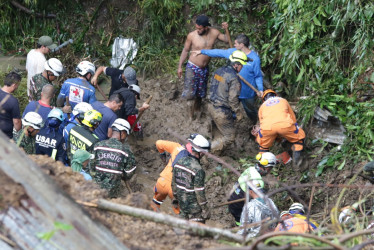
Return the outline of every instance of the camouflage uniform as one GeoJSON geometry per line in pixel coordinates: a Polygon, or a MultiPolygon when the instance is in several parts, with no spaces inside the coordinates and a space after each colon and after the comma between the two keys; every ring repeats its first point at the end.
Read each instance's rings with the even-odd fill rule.
{"type": "MultiPolygon", "coordinates": [[[[45,85],[50,84],[52,84],[54,87],[56,93],[56,87],[43,76],[42,73],[39,73],[32,77],[30,83],[30,93],[29,100],[30,102],[34,100],[37,101],[41,99],[41,95],[42,89],[45,85]]],[[[54,97],[51,101],[51,106],[56,106],[56,98],[54,97]]]]}
{"type": "MultiPolygon", "coordinates": [[[[27,155],[28,154],[35,154],[36,149],[35,148],[35,137],[29,137],[25,135],[23,135],[23,137],[19,145],[19,147],[23,148],[27,155]]],[[[17,144],[20,137],[24,130],[25,129],[22,129],[17,132],[14,132],[13,130],[13,139],[15,142],[17,144]]]]}
{"type": "Polygon", "coordinates": [[[195,157],[190,155],[183,157],[176,162],[173,169],[173,173],[172,188],[174,197],[178,200],[180,207],[180,217],[191,220],[204,222],[205,221],[202,216],[202,209],[207,210],[207,200],[206,200],[204,187],[205,181],[205,172],[202,168],[199,162],[195,157]]]}
{"type": "Polygon", "coordinates": [[[118,139],[114,138],[110,138],[110,139],[96,143],[94,149],[95,159],[91,161],[91,166],[94,166],[96,173],[94,177],[95,181],[103,188],[107,189],[109,192],[109,196],[112,198],[118,197],[120,193],[121,179],[125,180],[129,180],[134,174],[136,169],[135,159],[130,147],[127,143],[122,144],[118,139]]]}
{"type": "Polygon", "coordinates": [[[235,137],[234,114],[241,115],[241,112],[239,104],[239,96],[241,89],[241,85],[237,76],[237,73],[232,66],[224,66],[215,71],[211,81],[208,110],[218,129],[221,133],[223,137],[212,142],[212,151],[216,150],[221,151],[225,146],[234,142],[235,137]]]}

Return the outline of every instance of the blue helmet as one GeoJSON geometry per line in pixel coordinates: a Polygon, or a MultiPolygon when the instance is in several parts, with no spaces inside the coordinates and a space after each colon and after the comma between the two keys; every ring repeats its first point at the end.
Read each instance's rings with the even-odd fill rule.
{"type": "Polygon", "coordinates": [[[48,118],[55,118],[61,121],[61,123],[64,119],[63,113],[60,109],[56,108],[55,108],[51,110],[48,115],[48,118]]]}

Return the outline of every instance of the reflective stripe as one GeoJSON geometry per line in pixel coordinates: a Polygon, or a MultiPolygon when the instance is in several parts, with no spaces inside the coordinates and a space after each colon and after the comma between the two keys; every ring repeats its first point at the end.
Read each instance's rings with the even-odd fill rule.
{"type": "Polygon", "coordinates": [[[195,190],[188,189],[185,187],[181,186],[177,184],[176,186],[178,186],[176,187],[186,191],[187,192],[195,192],[195,190]]]}
{"type": "Polygon", "coordinates": [[[125,170],[126,173],[130,173],[134,171],[136,168],[136,166],[130,170],[127,171],[125,170]]]}
{"type": "Polygon", "coordinates": [[[203,191],[205,188],[204,187],[198,188],[195,187],[194,190],[197,191],[203,191]]]}
{"type": "Polygon", "coordinates": [[[71,135],[73,135],[86,144],[90,147],[92,144],[92,142],[80,134],[74,130],[72,129],[70,132],[71,135]]]}
{"type": "Polygon", "coordinates": [[[298,124],[296,122],[295,124],[296,130],[293,132],[296,134],[298,134],[299,130],[298,124]]]}
{"type": "Polygon", "coordinates": [[[100,171],[112,173],[117,174],[121,174],[124,172],[112,169],[103,168],[96,166],[96,169],[100,171]]]}
{"type": "Polygon", "coordinates": [[[183,166],[179,165],[176,164],[175,167],[179,168],[186,171],[190,173],[194,176],[196,175],[196,173],[189,169],[183,166]]]}
{"type": "Polygon", "coordinates": [[[154,198],[153,197],[153,202],[158,205],[160,205],[164,202],[160,201],[159,201],[154,198]]]}
{"type": "Polygon", "coordinates": [[[55,160],[57,152],[57,150],[55,149],[52,150],[51,158],[55,160]]]}
{"type": "Polygon", "coordinates": [[[125,152],[121,150],[107,147],[97,146],[99,147],[95,147],[94,150],[98,150],[99,149],[109,151],[115,152],[125,155],[127,158],[128,156],[129,155],[125,152]]]}
{"type": "MultiPolygon", "coordinates": [[[[85,85],[81,85],[71,82],[65,82],[68,83],[73,86],[84,89],[88,90],[92,92],[93,92],[93,90],[84,86],[85,85]]],[[[70,86],[69,89],[70,91],[70,86]]]]}
{"type": "Polygon", "coordinates": [[[261,128],[258,132],[259,137],[262,138],[263,136],[261,133],[261,128]]]}

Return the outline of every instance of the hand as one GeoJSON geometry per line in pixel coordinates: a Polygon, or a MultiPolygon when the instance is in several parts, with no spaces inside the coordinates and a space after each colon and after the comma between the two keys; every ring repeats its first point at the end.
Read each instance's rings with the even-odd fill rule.
{"type": "Polygon", "coordinates": [[[179,67],[177,72],[178,76],[178,78],[181,78],[182,76],[183,71],[181,67],[179,67]]]}
{"type": "Polygon", "coordinates": [[[164,152],[165,153],[160,153],[160,158],[165,164],[167,162],[166,157],[166,153],[164,152]]]}
{"type": "Polygon", "coordinates": [[[95,87],[97,86],[97,77],[94,76],[91,80],[91,84],[95,87]]]}
{"type": "Polygon", "coordinates": [[[243,113],[242,112],[238,112],[237,114],[236,112],[236,121],[238,122],[242,120],[243,118],[243,113]]]}
{"type": "Polygon", "coordinates": [[[254,137],[257,137],[258,134],[260,129],[260,125],[257,124],[253,126],[251,133],[254,137]]]}
{"type": "Polygon", "coordinates": [[[193,56],[197,56],[201,54],[201,50],[194,50],[196,51],[191,51],[191,55],[193,56]]]}
{"type": "Polygon", "coordinates": [[[144,102],[142,106],[143,110],[149,109],[148,108],[150,107],[149,104],[145,103],[144,102]]]}
{"type": "Polygon", "coordinates": [[[210,219],[211,215],[211,212],[208,206],[206,205],[202,210],[202,217],[205,221],[206,220],[210,219]]]}
{"type": "Polygon", "coordinates": [[[63,113],[71,113],[72,111],[72,110],[71,106],[67,106],[65,105],[62,109],[63,113]]]}
{"type": "Polygon", "coordinates": [[[179,206],[179,201],[177,199],[173,199],[172,201],[172,205],[174,208],[178,208],[179,206]]]}
{"type": "Polygon", "coordinates": [[[227,29],[229,26],[227,22],[224,22],[221,24],[223,29],[227,29]]]}
{"type": "Polygon", "coordinates": [[[263,91],[259,91],[257,95],[258,95],[259,98],[262,98],[263,94],[263,91]]]}

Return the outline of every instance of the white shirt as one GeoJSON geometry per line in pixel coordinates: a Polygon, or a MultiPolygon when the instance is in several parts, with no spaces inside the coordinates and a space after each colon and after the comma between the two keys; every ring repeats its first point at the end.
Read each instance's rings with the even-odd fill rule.
{"type": "Polygon", "coordinates": [[[26,65],[26,69],[28,73],[27,76],[27,93],[29,97],[30,95],[30,81],[33,76],[44,71],[44,65],[46,61],[44,54],[34,49],[33,49],[27,54],[26,65]]]}

